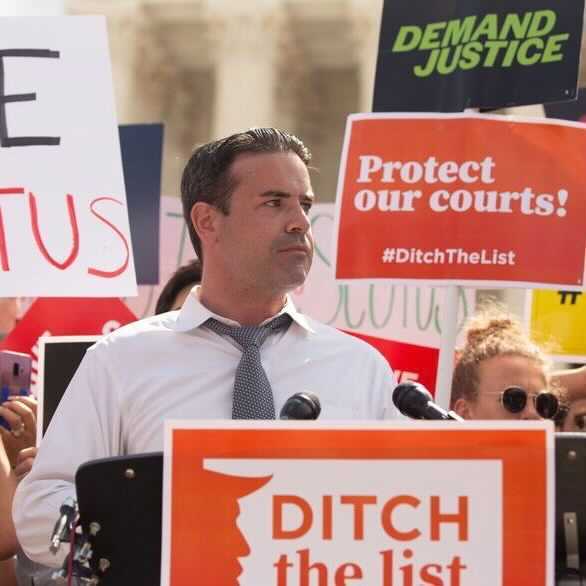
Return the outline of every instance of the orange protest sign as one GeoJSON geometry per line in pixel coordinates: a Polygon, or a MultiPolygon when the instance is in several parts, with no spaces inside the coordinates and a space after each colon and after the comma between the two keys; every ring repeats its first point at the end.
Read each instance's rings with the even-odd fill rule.
{"type": "Polygon", "coordinates": [[[518,119],[467,114],[453,115],[358,114],[349,117],[342,157],[337,200],[337,224],[338,230],[335,274],[338,279],[379,279],[422,280],[500,286],[515,285],[552,287],[559,285],[569,290],[582,288],[584,279],[586,201],[582,173],[586,165],[586,125],[564,121],[518,119]]]}
{"type": "Polygon", "coordinates": [[[424,422],[383,425],[374,423],[262,422],[199,422],[167,422],[165,444],[162,586],[270,585],[281,586],[414,586],[419,583],[464,586],[520,584],[527,586],[553,585],[553,428],[549,422],[476,422],[457,425],[424,422]]]}

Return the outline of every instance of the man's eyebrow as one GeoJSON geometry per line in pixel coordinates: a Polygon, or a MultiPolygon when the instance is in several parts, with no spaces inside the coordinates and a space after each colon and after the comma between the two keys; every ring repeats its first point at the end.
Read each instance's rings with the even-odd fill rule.
{"type": "MultiPolygon", "coordinates": [[[[269,190],[260,194],[261,197],[268,197],[287,198],[292,197],[290,193],[277,190],[269,190]]],[[[302,194],[300,197],[305,200],[312,201],[315,199],[315,194],[311,193],[302,194]]]]}

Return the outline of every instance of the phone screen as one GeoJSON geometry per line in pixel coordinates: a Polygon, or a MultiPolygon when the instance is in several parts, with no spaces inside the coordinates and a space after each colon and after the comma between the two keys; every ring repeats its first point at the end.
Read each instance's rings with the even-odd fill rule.
{"type": "MultiPolygon", "coordinates": [[[[0,404],[6,401],[9,396],[16,395],[30,395],[31,373],[31,357],[27,354],[9,351],[0,351],[0,404]]],[[[8,426],[1,416],[0,419],[0,425],[8,429],[8,426]]]]}

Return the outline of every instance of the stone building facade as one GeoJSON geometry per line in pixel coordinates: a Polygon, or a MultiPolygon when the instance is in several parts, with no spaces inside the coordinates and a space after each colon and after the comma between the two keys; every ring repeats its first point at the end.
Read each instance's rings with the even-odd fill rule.
{"type": "Polygon", "coordinates": [[[165,128],[163,194],[177,194],[181,170],[194,145],[251,126],[273,125],[285,128],[299,135],[312,148],[316,168],[314,186],[321,201],[334,201],[338,163],[347,113],[370,110],[382,0],[69,0],[64,4],[67,14],[107,14],[118,117],[120,123],[164,122],[165,128]]]}

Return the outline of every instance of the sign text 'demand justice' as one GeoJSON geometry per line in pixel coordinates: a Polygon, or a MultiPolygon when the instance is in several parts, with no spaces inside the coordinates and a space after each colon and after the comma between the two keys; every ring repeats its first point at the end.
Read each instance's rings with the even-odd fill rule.
{"type": "Polygon", "coordinates": [[[563,60],[563,44],[569,40],[569,33],[550,34],[556,25],[557,15],[553,10],[540,10],[521,14],[511,13],[505,15],[487,14],[480,18],[475,15],[453,20],[430,23],[423,27],[412,25],[401,26],[393,43],[392,52],[397,53],[416,51],[429,51],[426,61],[413,67],[414,75],[421,78],[429,76],[434,73],[445,75],[450,74],[459,69],[466,71],[479,67],[488,68],[497,67],[508,68],[514,65],[530,66],[540,63],[554,63],[563,60]]]}

